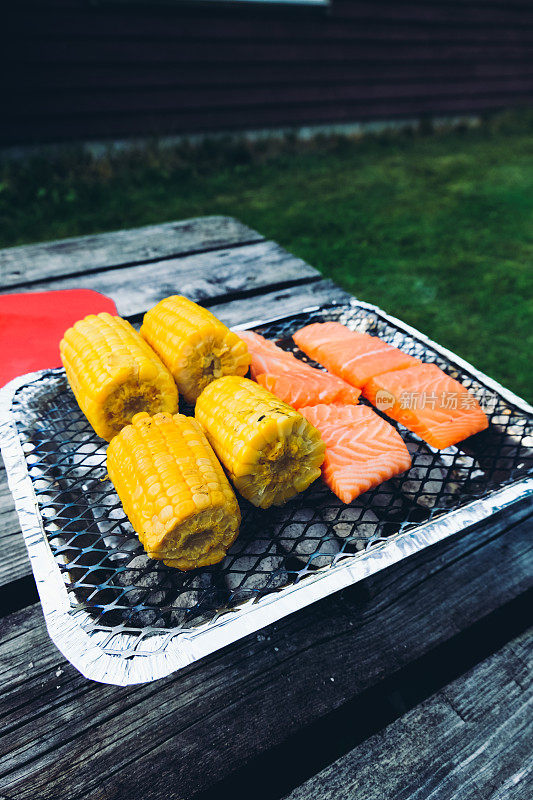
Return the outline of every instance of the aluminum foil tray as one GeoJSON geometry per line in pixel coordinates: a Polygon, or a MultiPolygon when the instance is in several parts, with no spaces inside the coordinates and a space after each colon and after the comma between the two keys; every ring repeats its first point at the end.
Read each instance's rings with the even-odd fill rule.
{"type": "Polygon", "coordinates": [[[62,653],[89,679],[120,685],[151,681],[164,676],[315,601],[364,578],[456,532],[533,493],[533,409],[516,396],[413,329],[376,308],[353,299],[349,304],[307,309],[297,315],[246,324],[303,358],[290,337],[294,330],[313,321],[338,320],[356,330],[370,332],[424,360],[434,362],[473,391],[490,417],[490,428],[455,447],[437,452],[399,425],[413,459],[411,470],[344,505],[319,481],[283,508],[263,511],[241,502],[243,521],[238,540],[220,565],[184,573],[147,558],[123,511],[105,470],[105,443],[95,435],[77,405],[62,370],[47,370],[15,379],[0,392],[1,442],[7,473],[34,572],[50,636],[62,653]]]}

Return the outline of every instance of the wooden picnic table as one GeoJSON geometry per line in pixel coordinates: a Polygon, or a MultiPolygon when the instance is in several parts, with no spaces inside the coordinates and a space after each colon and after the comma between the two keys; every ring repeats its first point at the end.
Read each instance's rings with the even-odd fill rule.
{"type": "MultiPolygon", "coordinates": [[[[451,798],[505,800],[532,797],[531,637],[527,632],[532,580],[532,505],[524,503],[292,615],[156,683],[121,688],[89,681],[65,660],[48,637],[25,548],[3,470],[0,479],[0,557],[2,707],[0,800],[141,800],[176,800],[193,796],[269,798],[447,800],[451,798]]],[[[159,299],[178,291],[203,304],[229,325],[296,311],[349,296],[300,259],[230,217],[208,217],[0,251],[0,285],[3,292],[86,287],[103,292],[115,300],[119,313],[135,322],[159,299]]]]}

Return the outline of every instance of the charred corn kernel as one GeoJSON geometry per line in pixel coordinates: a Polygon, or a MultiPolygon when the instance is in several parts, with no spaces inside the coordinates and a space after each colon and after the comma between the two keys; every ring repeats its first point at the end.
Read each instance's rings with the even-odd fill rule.
{"type": "Polygon", "coordinates": [[[140,333],[157,353],[173,375],[180,392],[189,403],[194,403],[204,387],[214,379],[227,375],[245,375],[251,362],[246,344],[210,312],[182,296],[174,295],[161,301],[145,315],[140,333]]]}
{"type": "Polygon", "coordinates": [[[262,508],[282,504],[307,487],[320,475],[320,467],[324,458],[324,445],[317,430],[294,409],[251,380],[235,376],[228,376],[214,381],[205,388],[196,403],[195,416],[205,430],[208,438],[238,491],[253,504],[262,508]]]}
{"type": "Polygon", "coordinates": [[[146,412],[134,415],[132,423],[124,428],[112,440],[107,450],[107,469],[127,516],[149,556],[163,561],[169,566],[187,570],[220,562],[237,536],[240,522],[240,510],[234,493],[215,455],[198,422],[193,418],[178,414],[158,413],[151,417],[146,412]]]}
{"type": "Polygon", "coordinates": [[[154,351],[126,320],[106,313],[99,313],[78,321],[66,331],[60,345],[61,357],[69,383],[80,407],[98,435],[109,441],[140,411],[154,413],[162,411],[174,412],[178,410],[178,392],[173,378],[154,351]]]}

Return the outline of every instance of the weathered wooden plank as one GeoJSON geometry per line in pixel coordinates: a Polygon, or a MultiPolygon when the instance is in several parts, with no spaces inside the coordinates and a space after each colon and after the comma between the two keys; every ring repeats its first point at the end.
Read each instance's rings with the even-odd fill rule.
{"type": "MultiPolygon", "coordinates": [[[[226,302],[208,306],[227,325],[235,325],[259,318],[264,319],[284,313],[294,313],[311,306],[349,299],[349,295],[330,281],[321,280],[258,295],[239,298],[238,302],[226,302]]],[[[32,575],[31,568],[11,495],[9,491],[3,463],[0,456],[0,588],[15,580],[32,575]]]]}
{"type": "Polygon", "coordinates": [[[25,545],[20,530],[19,520],[15,509],[13,499],[9,490],[2,458],[0,457],[0,588],[14,581],[32,574],[31,568],[25,545]]]}
{"type": "Polygon", "coordinates": [[[248,242],[262,241],[263,237],[234,218],[221,216],[210,216],[131,229],[55,241],[0,250],[0,287],[20,286],[26,283],[47,280],[54,277],[81,275],[89,271],[167,258],[222,247],[226,248],[248,242]]]}
{"type": "Polygon", "coordinates": [[[213,298],[261,289],[273,285],[308,279],[318,279],[320,274],[302,260],[290,254],[274,242],[264,241],[235,248],[227,248],[148,263],[111,269],[33,283],[30,288],[35,291],[74,288],[87,288],[105,293],[114,300],[121,315],[130,316],[141,314],[163,298],[174,293],[184,294],[195,301],[204,301],[213,298]]]}
{"type": "Polygon", "coordinates": [[[361,584],[296,613],[256,635],[251,636],[156,684],[122,689],[87,682],[60,656],[48,639],[37,606],[9,616],[3,624],[0,658],[3,680],[0,692],[5,710],[0,746],[3,791],[9,796],[46,800],[62,796],[108,800],[123,798],[126,773],[129,795],[158,800],[172,785],[175,797],[184,797],[211,784],[251,758],[354,697],[522,593],[531,583],[531,520],[504,531],[504,526],[532,512],[524,505],[504,518],[431,548],[361,584]],[[282,704],[278,687],[283,686],[282,704]]]}
{"type": "Polygon", "coordinates": [[[211,311],[226,324],[230,326],[269,319],[277,316],[294,314],[307,308],[332,302],[347,302],[352,296],[329,280],[322,280],[281,289],[252,297],[239,298],[238,302],[223,302],[208,305],[211,311]]]}
{"type": "Polygon", "coordinates": [[[474,798],[498,798],[528,800],[531,796],[533,765],[532,739],[533,735],[533,685],[531,678],[533,655],[533,635],[528,630],[464,675],[338,760],[290,793],[286,800],[337,800],[341,797],[360,797],[366,800],[452,800],[470,800],[474,798]]]}

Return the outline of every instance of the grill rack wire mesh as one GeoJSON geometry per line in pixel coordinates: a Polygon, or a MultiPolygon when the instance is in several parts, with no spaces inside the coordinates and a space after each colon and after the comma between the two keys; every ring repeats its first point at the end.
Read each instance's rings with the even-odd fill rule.
{"type": "Polygon", "coordinates": [[[345,505],[319,481],[284,507],[260,511],[241,499],[242,523],[239,537],[221,564],[183,574],[147,557],[127,519],[105,469],[105,444],[97,437],[76,404],[62,371],[45,371],[39,380],[20,387],[13,398],[12,410],[37,500],[46,538],[64,580],[72,612],[85,611],[82,624],[87,633],[98,635],[99,645],[107,654],[154,654],[150,638],[157,633],[157,648],[163,648],[168,639],[196,626],[215,623],[220,616],[251,598],[260,598],[347,559],[354,559],[375,545],[455,510],[529,474],[533,469],[533,420],[468,372],[441,355],[433,346],[403,330],[381,312],[354,303],[304,312],[253,328],[315,366],[293,343],[291,333],[310,322],[339,321],[353,329],[377,335],[411,355],[436,364],[473,391],[490,419],[489,429],[456,446],[438,452],[396,423],[412,456],[412,469],[345,505]]]}

